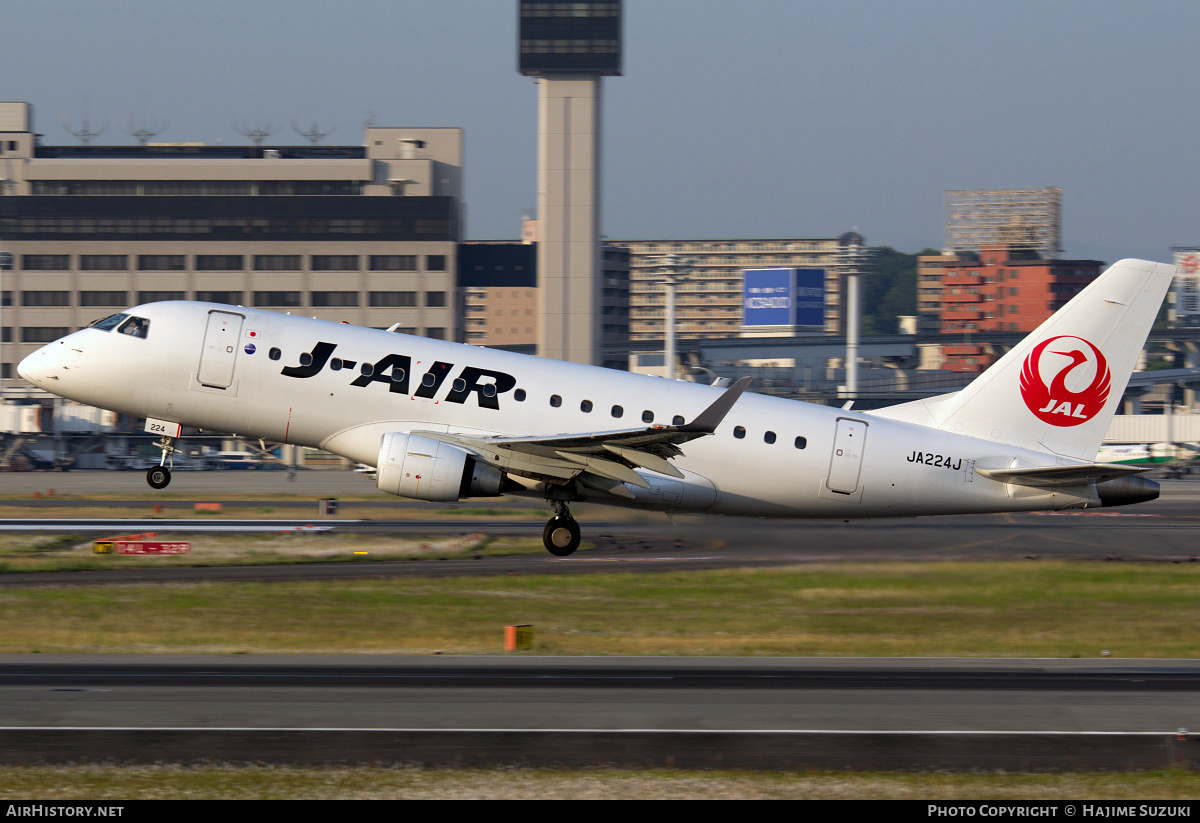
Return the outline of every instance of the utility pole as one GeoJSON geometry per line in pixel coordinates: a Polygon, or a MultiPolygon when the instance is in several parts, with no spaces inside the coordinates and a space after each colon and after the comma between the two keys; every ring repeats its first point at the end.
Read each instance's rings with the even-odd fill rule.
{"type": "Polygon", "coordinates": [[[670,254],[659,257],[659,266],[665,288],[666,300],[666,313],[664,325],[664,333],[666,377],[671,380],[676,379],[675,361],[676,357],[676,326],[675,315],[676,287],[687,279],[694,261],[675,254],[670,254]]]}
{"type": "Polygon", "coordinates": [[[859,276],[866,261],[867,255],[863,236],[855,231],[844,233],[838,240],[841,251],[840,265],[847,283],[847,299],[845,309],[845,325],[846,331],[845,396],[850,400],[856,399],[858,390],[858,349],[860,309],[859,300],[859,276]]]}
{"type": "Polygon", "coordinates": [[[4,360],[3,355],[3,287],[6,283],[6,275],[13,267],[14,256],[12,252],[0,250],[0,406],[4,401],[4,388],[5,390],[3,367],[4,360]]]}

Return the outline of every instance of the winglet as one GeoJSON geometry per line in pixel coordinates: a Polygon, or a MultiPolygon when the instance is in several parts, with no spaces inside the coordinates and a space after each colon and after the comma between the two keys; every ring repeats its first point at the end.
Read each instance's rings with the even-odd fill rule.
{"type": "Polygon", "coordinates": [[[724,392],[721,396],[689,423],[678,427],[678,431],[685,432],[698,432],[708,434],[713,433],[717,427],[732,408],[753,379],[748,376],[740,379],[724,392]]]}

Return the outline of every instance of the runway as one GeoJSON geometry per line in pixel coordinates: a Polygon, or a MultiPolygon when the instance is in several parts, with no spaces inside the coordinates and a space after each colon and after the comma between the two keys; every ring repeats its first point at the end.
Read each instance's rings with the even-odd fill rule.
{"type": "Polygon", "coordinates": [[[1177,731],[1196,719],[1200,661],[1081,661],[656,658],[409,658],[217,656],[95,656],[9,655],[0,660],[0,700],[6,718],[0,731],[0,760],[7,763],[82,759],[323,763],[403,762],[430,765],[663,765],[736,768],[970,768],[1032,770],[1072,768],[1153,768],[1200,763],[1200,741],[1177,731]]]}
{"type": "MultiPolygon", "coordinates": [[[[1200,738],[1179,728],[1200,730],[1200,661],[1056,660],[711,659],[478,657],[368,658],[6,655],[0,658],[0,761],[11,763],[98,761],[144,762],[417,763],[428,765],[661,766],[700,768],[1039,770],[1200,768],[1200,738]]],[[[1083,561],[1196,562],[1200,553],[1200,483],[1166,484],[1162,500],[1116,510],[844,522],[663,518],[584,508],[580,518],[592,547],[566,559],[547,555],[227,568],[151,569],[0,575],[0,585],[83,585],[184,580],[271,580],[374,576],[458,576],[752,567],[838,562],[1056,558],[1083,561]]],[[[423,519],[370,520],[322,519],[333,531],[404,534],[484,531],[499,534],[540,534],[540,521],[473,519],[433,523],[423,519]]],[[[119,521],[93,524],[119,532],[212,527],[220,521],[119,521]]],[[[56,521],[46,527],[83,532],[82,521],[56,521]]],[[[265,529],[298,521],[251,521],[265,529]]]]}
{"type": "MultiPolygon", "coordinates": [[[[586,547],[571,557],[559,558],[540,552],[512,556],[263,566],[139,568],[50,573],[13,573],[0,575],[0,588],[35,585],[96,585],[127,582],[304,580],[394,577],[437,577],[524,574],[571,574],[620,571],[676,571],[731,568],[765,568],[820,563],[859,562],[1032,560],[1200,562],[1200,500],[1193,499],[1200,484],[1190,483],[1163,499],[1123,509],[844,521],[761,520],[695,516],[674,518],[618,511],[593,506],[579,513],[586,547]]],[[[277,532],[312,526],[329,532],[416,537],[442,535],[526,536],[533,542],[540,537],[542,521],[494,518],[361,520],[349,517],[306,520],[74,519],[0,520],[0,530],[76,533],[96,536],[136,533],[277,532]]]]}

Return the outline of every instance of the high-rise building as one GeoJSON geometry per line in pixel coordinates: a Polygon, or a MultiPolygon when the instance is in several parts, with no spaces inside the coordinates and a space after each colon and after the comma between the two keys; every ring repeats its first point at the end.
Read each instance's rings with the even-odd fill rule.
{"type": "Polygon", "coordinates": [[[1056,257],[1062,250],[1062,190],[1056,186],[1033,190],[995,189],[946,190],[946,248],[955,251],[978,251],[985,245],[998,245],[1017,250],[1034,252],[1042,257],[1056,257]]]}

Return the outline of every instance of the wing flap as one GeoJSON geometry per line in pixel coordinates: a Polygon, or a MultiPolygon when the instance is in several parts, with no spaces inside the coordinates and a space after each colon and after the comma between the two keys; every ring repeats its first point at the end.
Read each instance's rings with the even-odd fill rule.
{"type": "Polygon", "coordinates": [[[606,450],[623,458],[632,464],[653,471],[681,479],[685,476],[681,472],[665,459],[651,453],[606,443],[602,445],[606,450]]]}
{"type": "Polygon", "coordinates": [[[631,468],[623,464],[590,456],[564,451],[560,451],[556,453],[563,458],[584,468],[593,473],[616,480],[649,489],[650,485],[631,468]]]}

